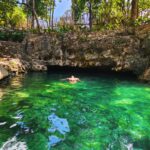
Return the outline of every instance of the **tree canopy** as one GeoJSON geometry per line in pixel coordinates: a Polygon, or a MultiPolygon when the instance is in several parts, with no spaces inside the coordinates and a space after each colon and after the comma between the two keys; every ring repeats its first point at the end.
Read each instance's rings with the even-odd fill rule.
{"type": "MultiPolygon", "coordinates": [[[[72,0],[71,19],[68,17],[71,21],[66,21],[66,23],[71,22],[71,25],[74,24],[74,26],[83,25],[91,29],[98,30],[102,28],[110,29],[114,29],[122,26],[133,25],[138,25],[142,23],[149,22],[150,18],[150,0],[72,0]]],[[[21,0],[23,1],[17,0],[0,0],[0,26],[15,28],[42,28],[42,26],[39,22],[41,21],[47,24],[47,28],[51,28],[53,31],[54,25],[54,12],[56,5],[56,0],[21,0]]],[[[63,15],[58,23],[60,27],[63,19],[63,15]]],[[[63,3],[63,0],[60,1],[63,3]]]]}

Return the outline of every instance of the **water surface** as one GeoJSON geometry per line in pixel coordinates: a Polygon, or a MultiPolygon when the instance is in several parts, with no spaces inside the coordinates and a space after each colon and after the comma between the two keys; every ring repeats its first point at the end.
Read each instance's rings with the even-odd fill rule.
{"type": "Polygon", "coordinates": [[[86,74],[81,74],[77,76],[83,81],[73,84],[59,80],[69,76],[72,74],[66,73],[32,73],[22,77],[16,77],[11,80],[9,85],[0,88],[0,123],[7,123],[0,126],[0,147],[2,147],[4,143],[16,135],[18,141],[25,143],[29,150],[45,150],[49,149],[56,150],[125,150],[132,146],[134,150],[150,150],[150,88],[148,85],[116,76],[109,77],[109,75],[104,76],[98,75],[97,76],[86,74]],[[49,130],[52,126],[52,122],[48,121],[48,117],[54,113],[57,117],[65,119],[68,124],[69,128],[65,134],[60,133],[59,130],[50,133],[49,130]],[[54,146],[49,146],[49,141],[51,136],[54,136],[63,139],[54,146]],[[22,129],[18,122],[24,123],[25,127],[22,129]]]}

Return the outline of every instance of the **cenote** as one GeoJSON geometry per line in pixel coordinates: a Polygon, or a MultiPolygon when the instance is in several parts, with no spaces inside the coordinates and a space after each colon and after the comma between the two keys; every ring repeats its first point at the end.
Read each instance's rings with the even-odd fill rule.
{"type": "Polygon", "coordinates": [[[123,75],[109,75],[109,73],[103,73],[105,74],[98,73],[97,75],[87,72],[75,73],[75,76],[79,77],[82,81],[75,84],[71,84],[67,82],[60,80],[61,79],[71,76],[72,72],[64,72],[60,72],[30,73],[23,76],[12,78],[9,84],[1,87],[0,90],[0,145],[1,149],[6,149],[3,147],[12,147],[13,142],[9,146],[8,142],[16,135],[16,140],[14,143],[20,142],[25,148],[23,149],[36,150],[46,150],[50,149],[55,150],[132,150],[130,149],[139,150],[150,150],[150,87],[146,84],[140,83],[127,77],[120,77],[123,75]],[[67,126],[67,128],[58,127],[58,124],[67,126]],[[55,116],[55,121],[50,119],[55,116]]]}

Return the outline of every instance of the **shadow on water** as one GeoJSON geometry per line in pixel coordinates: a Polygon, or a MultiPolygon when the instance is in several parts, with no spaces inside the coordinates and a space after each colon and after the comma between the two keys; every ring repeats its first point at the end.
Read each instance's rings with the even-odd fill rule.
{"type": "Polygon", "coordinates": [[[137,76],[131,72],[130,71],[124,72],[119,71],[117,72],[107,68],[91,67],[84,68],[74,67],[67,66],[63,67],[57,66],[49,66],[48,69],[48,73],[54,73],[67,74],[71,76],[73,74],[78,76],[83,75],[98,76],[103,77],[114,78],[114,77],[124,80],[128,80],[137,81],[137,76]]]}
{"type": "Polygon", "coordinates": [[[11,84],[3,89],[5,92],[2,97],[0,103],[0,123],[5,121],[9,124],[0,128],[0,145],[9,138],[13,137],[16,131],[20,131],[19,126],[11,129],[9,127],[18,121],[12,116],[16,116],[16,112],[21,111],[24,115],[18,122],[24,122],[26,126],[33,130],[33,132],[28,134],[19,134],[18,139],[26,142],[29,149],[34,150],[44,150],[48,149],[48,141],[53,143],[54,145],[51,149],[58,150],[102,150],[106,149],[113,150],[139,149],[148,150],[150,149],[149,141],[150,137],[150,101],[150,87],[147,85],[137,83],[135,77],[130,75],[131,74],[126,75],[102,72],[102,70],[96,70],[73,68],[64,68],[50,67],[48,73],[31,73],[20,79],[12,79],[11,84]],[[61,121],[57,124],[47,118],[53,114],[56,114],[55,118],[59,120],[62,118],[66,119],[70,128],[64,138],[55,128],[61,121]],[[71,76],[72,74],[80,78],[82,81],[75,84],[70,84],[67,82],[59,80],[71,76]],[[54,142],[58,141],[63,138],[61,142],[55,145],[54,142]],[[55,134],[50,132],[49,131],[55,131],[55,134]]]}

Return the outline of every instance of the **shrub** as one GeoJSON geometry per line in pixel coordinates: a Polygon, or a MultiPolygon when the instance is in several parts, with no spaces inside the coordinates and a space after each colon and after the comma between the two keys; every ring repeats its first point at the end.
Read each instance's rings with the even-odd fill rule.
{"type": "Polygon", "coordinates": [[[15,30],[13,31],[0,31],[0,40],[7,41],[22,42],[26,34],[24,31],[15,30]]]}

